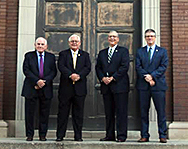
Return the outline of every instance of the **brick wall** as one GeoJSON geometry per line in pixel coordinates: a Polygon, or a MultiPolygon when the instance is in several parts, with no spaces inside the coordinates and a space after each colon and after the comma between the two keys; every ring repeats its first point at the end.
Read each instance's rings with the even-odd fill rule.
{"type": "Polygon", "coordinates": [[[186,0],[172,0],[172,44],[173,64],[173,84],[174,114],[174,121],[188,121],[188,1],[186,0]]]}
{"type": "MultiPolygon", "coordinates": [[[[187,0],[161,0],[161,46],[166,48],[168,52],[169,60],[169,64],[168,69],[166,73],[167,81],[169,88],[167,92],[167,116],[168,120],[183,121],[187,121],[188,119],[188,68],[188,9],[188,4],[187,0]]],[[[14,119],[15,113],[16,86],[16,68],[17,41],[18,19],[18,0],[0,0],[0,119],[14,119]]]]}
{"type": "Polygon", "coordinates": [[[172,14],[171,0],[161,0],[160,6],[160,10],[161,32],[161,46],[167,49],[168,52],[169,62],[168,68],[166,74],[166,78],[168,86],[168,89],[166,93],[166,110],[167,120],[169,121],[173,120],[173,102],[172,85],[172,36],[171,38],[172,34],[171,24],[172,22],[172,14]]]}
{"type": "Polygon", "coordinates": [[[6,35],[5,37],[6,31],[6,1],[0,1],[0,119],[2,119],[2,114],[3,98],[3,93],[4,81],[3,83],[4,77],[4,59],[5,51],[5,47],[6,35]]]}
{"type": "MultiPolygon", "coordinates": [[[[17,43],[18,23],[18,0],[1,0],[1,2],[0,3],[4,3],[3,4],[3,8],[1,4],[0,5],[1,7],[0,11],[2,11],[2,8],[5,12],[4,18],[0,20],[0,22],[3,22],[4,26],[2,29],[2,33],[0,29],[0,35],[4,36],[4,41],[2,42],[3,46],[0,46],[2,48],[0,54],[0,56],[3,52],[3,55],[1,57],[2,63],[4,66],[4,68],[2,67],[3,78],[0,78],[0,82],[2,82],[2,87],[0,91],[1,101],[1,105],[0,109],[4,109],[3,110],[2,118],[5,120],[11,120],[15,118],[15,114],[16,84],[16,74],[17,54],[17,43]],[[2,94],[3,91],[3,96],[2,94]],[[3,105],[2,103],[3,100],[3,105]]],[[[1,38],[0,41],[2,40],[1,38]]]]}

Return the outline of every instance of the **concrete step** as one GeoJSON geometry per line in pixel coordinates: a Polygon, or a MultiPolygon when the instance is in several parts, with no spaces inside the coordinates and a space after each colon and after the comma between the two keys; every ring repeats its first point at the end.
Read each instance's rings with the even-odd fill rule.
{"type": "MultiPolygon", "coordinates": [[[[82,137],[85,138],[93,138],[97,140],[97,139],[99,140],[100,138],[104,138],[106,136],[106,132],[104,131],[82,131],[82,137]]],[[[128,138],[131,139],[139,139],[140,135],[140,131],[128,131],[128,138]]],[[[47,137],[52,138],[56,138],[56,130],[48,130],[47,137]]],[[[70,130],[67,130],[66,133],[66,138],[74,138],[74,131],[70,130]]],[[[35,137],[38,137],[38,130],[36,130],[35,133],[35,137]]],[[[150,138],[153,139],[157,139],[155,138],[150,138]]]]}
{"type": "Polygon", "coordinates": [[[168,142],[163,144],[158,142],[158,140],[150,140],[150,142],[144,143],[138,143],[137,140],[129,139],[125,142],[121,143],[113,142],[101,142],[95,139],[86,139],[85,138],[83,142],[77,142],[70,138],[67,138],[63,141],[59,142],[55,142],[55,138],[48,138],[48,140],[44,142],[38,141],[38,138],[36,138],[31,142],[25,141],[25,138],[2,138],[4,139],[0,139],[0,149],[188,149],[188,140],[168,140],[168,142]]]}

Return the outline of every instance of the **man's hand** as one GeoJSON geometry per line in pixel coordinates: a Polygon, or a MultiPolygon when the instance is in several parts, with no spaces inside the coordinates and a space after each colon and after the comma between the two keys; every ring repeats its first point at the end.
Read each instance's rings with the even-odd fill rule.
{"type": "Polygon", "coordinates": [[[71,78],[73,82],[75,82],[79,80],[80,78],[80,76],[78,74],[74,73],[73,73],[70,78],[71,78]]]}
{"type": "Polygon", "coordinates": [[[155,81],[152,80],[148,83],[150,83],[150,86],[154,86],[155,85],[155,81]]]}
{"type": "MultiPolygon", "coordinates": [[[[45,84],[46,80],[39,79],[41,80],[38,80],[37,84],[39,88],[41,88],[45,86],[45,84]]],[[[35,87],[36,89],[38,88],[36,87],[35,87]]]]}
{"type": "Polygon", "coordinates": [[[108,77],[108,79],[110,82],[114,80],[114,78],[112,77],[108,77]]]}
{"type": "Polygon", "coordinates": [[[112,77],[103,77],[102,80],[107,86],[114,78],[112,77]]]}
{"type": "Polygon", "coordinates": [[[145,76],[145,80],[148,82],[149,82],[153,79],[151,75],[149,74],[145,74],[147,75],[143,75],[145,76]]]}

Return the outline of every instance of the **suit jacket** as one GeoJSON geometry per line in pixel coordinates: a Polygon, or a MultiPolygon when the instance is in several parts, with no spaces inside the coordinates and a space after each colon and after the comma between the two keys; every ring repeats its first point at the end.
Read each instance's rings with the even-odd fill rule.
{"type": "Polygon", "coordinates": [[[59,93],[60,98],[65,96],[68,97],[72,96],[74,93],[79,96],[82,96],[87,94],[87,80],[86,76],[90,73],[91,69],[91,64],[90,60],[89,55],[88,53],[82,50],[79,50],[77,57],[76,66],[75,70],[73,67],[73,61],[72,54],[70,49],[68,49],[63,51],[62,51],[59,53],[58,68],[61,74],[60,78],[59,93]],[[72,73],[75,73],[80,75],[80,80],[76,81],[74,85],[72,80],[70,77],[72,73]]]}
{"type": "Polygon", "coordinates": [[[128,49],[125,48],[120,46],[117,46],[116,49],[115,49],[111,59],[111,63],[108,63],[108,50],[109,48],[104,49],[99,52],[97,60],[96,69],[97,76],[101,84],[101,93],[104,94],[108,93],[109,88],[113,93],[129,92],[129,78],[127,73],[129,68],[129,53],[128,49]],[[114,80],[108,85],[102,82],[102,78],[107,76],[109,77],[113,76],[114,80]]]}
{"type": "Polygon", "coordinates": [[[147,50],[147,46],[138,49],[136,57],[136,62],[137,80],[137,89],[142,90],[149,90],[147,89],[156,90],[166,90],[167,88],[165,77],[165,72],[167,68],[168,62],[168,58],[166,49],[160,47],[156,45],[151,61],[149,62],[147,50]],[[149,83],[145,81],[144,76],[146,74],[150,74],[153,78],[155,82],[155,85],[152,87],[150,87],[149,83]]]}
{"type": "MultiPolygon", "coordinates": [[[[25,78],[22,91],[22,96],[29,98],[37,97],[37,92],[34,86],[37,85],[37,81],[40,79],[39,76],[38,59],[36,51],[32,51],[25,54],[25,57],[23,65],[23,72],[25,76],[25,78]]],[[[55,77],[57,73],[57,71],[55,61],[55,55],[45,51],[44,60],[44,78],[42,79],[46,80],[46,85],[42,88],[44,92],[45,97],[51,99],[53,96],[53,80],[55,77]]]]}

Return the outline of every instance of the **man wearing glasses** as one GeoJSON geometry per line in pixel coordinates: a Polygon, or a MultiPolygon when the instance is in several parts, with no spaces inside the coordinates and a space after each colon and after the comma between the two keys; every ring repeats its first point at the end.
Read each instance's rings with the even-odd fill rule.
{"type": "Polygon", "coordinates": [[[145,39],[147,43],[147,45],[137,50],[136,60],[137,82],[137,87],[139,96],[141,115],[141,138],[137,141],[140,142],[148,142],[149,140],[150,135],[148,131],[149,131],[149,115],[150,101],[152,97],[157,113],[158,123],[158,128],[159,138],[161,143],[165,143],[167,142],[166,137],[167,128],[166,124],[165,107],[165,92],[167,89],[167,87],[165,79],[165,72],[167,68],[168,62],[167,52],[166,49],[160,47],[155,44],[156,36],[156,32],[152,29],[147,29],[145,32],[145,39]]]}
{"type": "Polygon", "coordinates": [[[106,120],[106,137],[99,140],[102,141],[115,141],[115,113],[116,115],[117,142],[125,142],[127,137],[127,112],[128,104],[129,82],[129,78],[127,73],[129,68],[129,52],[127,48],[122,47],[118,45],[119,40],[118,33],[115,31],[111,31],[108,35],[108,37],[109,47],[100,51],[98,55],[96,67],[96,70],[97,76],[101,84],[101,92],[103,96],[104,105],[106,120]]]}
{"type": "Polygon", "coordinates": [[[74,34],[69,37],[69,49],[59,52],[58,68],[61,74],[60,80],[59,91],[59,106],[57,124],[57,131],[56,135],[57,137],[56,141],[62,141],[65,136],[66,132],[69,114],[71,106],[72,106],[72,121],[74,132],[74,140],[77,141],[83,141],[82,138],[83,115],[84,111],[84,103],[87,92],[87,85],[86,87],[87,81],[86,76],[90,73],[91,69],[91,64],[90,60],[89,55],[88,53],[80,49],[79,50],[81,43],[80,38],[78,35],[74,34]]]}

